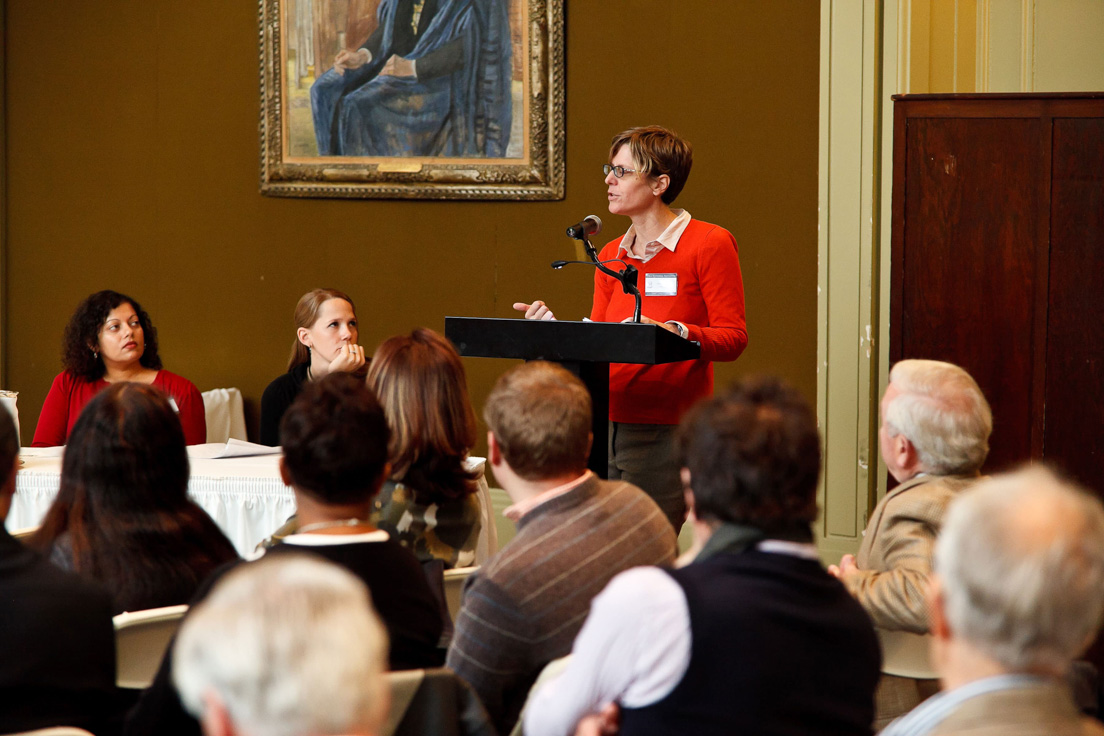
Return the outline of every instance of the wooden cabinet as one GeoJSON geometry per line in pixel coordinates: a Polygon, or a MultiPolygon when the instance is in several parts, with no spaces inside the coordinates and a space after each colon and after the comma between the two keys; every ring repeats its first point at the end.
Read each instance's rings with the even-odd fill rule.
{"type": "Polygon", "coordinates": [[[960,364],[975,377],[994,408],[994,429],[987,472],[1004,469],[1030,459],[1046,459],[1098,493],[1104,491],[1104,92],[1050,95],[909,95],[894,97],[894,145],[890,356],[892,361],[908,358],[932,358],[960,364]]]}

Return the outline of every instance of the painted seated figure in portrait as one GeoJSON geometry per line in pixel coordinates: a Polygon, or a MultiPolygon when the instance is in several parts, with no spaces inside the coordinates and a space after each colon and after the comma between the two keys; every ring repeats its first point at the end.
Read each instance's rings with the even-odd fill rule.
{"type": "Polygon", "coordinates": [[[310,99],[319,156],[415,157],[503,157],[506,153],[512,121],[511,78],[511,34],[506,0],[380,0],[377,12],[378,26],[356,51],[339,50],[332,66],[311,86],[310,99]]]}

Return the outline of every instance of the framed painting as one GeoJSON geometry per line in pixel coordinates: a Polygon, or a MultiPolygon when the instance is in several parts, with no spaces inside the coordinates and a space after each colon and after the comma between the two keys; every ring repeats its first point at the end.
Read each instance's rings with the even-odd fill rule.
{"type": "Polygon", "coordinates": [[[546,200],[564,197],[564,0],[259,0],[261,59],[261,192],[266,195],[297,197],[546,200]]]}

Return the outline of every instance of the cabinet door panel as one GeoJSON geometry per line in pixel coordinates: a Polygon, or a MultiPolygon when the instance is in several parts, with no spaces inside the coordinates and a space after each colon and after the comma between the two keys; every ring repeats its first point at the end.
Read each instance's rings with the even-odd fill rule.
{"type": "Polygon", "coordinates": [[[900,302],[901,358],[932,358],[960,364],[975,377],[994,409],[994,429],[987,472],[1004,468],[1030,458],[1033,359],[1033,324],[1041,182],[1046,178],[1040,145],[1042,122],[1033,118],[911,118],[907,122],[904,242],[900,302]]]}
{"type": "Polygon", "coordinates": [[[1044,456],[1099,493],[1104,490],[1104,118],[1067,118],[1054,120],[1052,164],[1051,217],[1051,238],[1046,369],[1046,417],[1044,433],[1044,456]]]}

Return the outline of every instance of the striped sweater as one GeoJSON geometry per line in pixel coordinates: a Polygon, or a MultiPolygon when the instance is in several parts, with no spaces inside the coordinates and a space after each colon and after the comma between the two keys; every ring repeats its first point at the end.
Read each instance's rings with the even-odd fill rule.
{"type": "Polygon", "coordinates": [[[501,733],[509,733],[517,719],[531,685],[548,661],[567,655],[589,611],[591,601],[617,573],[636,566],[672,564],[676,553],[676,541],[672,528],[654,501],[638,488],[625,482],[607,482],[595,478],[534,508],[519,521],[517,535],[492,560],[468,580],[446,664],[474,687],[501,733]]]}

